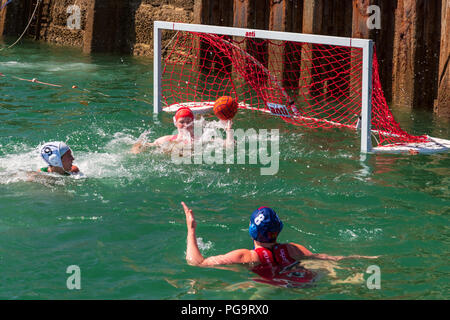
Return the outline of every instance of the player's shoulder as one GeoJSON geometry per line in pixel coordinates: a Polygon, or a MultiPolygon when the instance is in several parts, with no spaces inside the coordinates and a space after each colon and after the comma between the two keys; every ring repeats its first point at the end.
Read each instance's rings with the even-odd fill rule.
{"type": "Polygon", "coordinates": [[[308,256],[312,254],[306,247],[300,244],[292,242],[285,244],[288,250],[289,254],[290,254],[293,256],[308,256]]]}
{"type": "Polygon", "coordinates": [[[237,249],[232,251],[229,254],[233,256],[237,261],[238,259],[240,263],[252,263],[260,261],[258,255],[255,250],[243,249],[237,249]]]}

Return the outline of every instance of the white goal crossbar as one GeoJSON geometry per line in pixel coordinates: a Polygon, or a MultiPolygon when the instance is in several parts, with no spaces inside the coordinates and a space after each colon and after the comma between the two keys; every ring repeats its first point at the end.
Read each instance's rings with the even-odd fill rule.
{"type": "Polygon", "coordinates": [[[177,31],[182,31],[223,35],[242,37],[246,37],[295,42],[341,46],[352,48],[362,48],[362,82],[361,87],[362,91],[361,104],[362,105],[360,126],[361,132],[361,152],[367,153],[372,151],[371,136],[371,107],[373,43],[372,40],[307,34],[240,28],[180,23],[158,21],[154,21],[154,113],[158,113],[162,111],[162,95],[161,80],[162,82],[161,55],[162,50],[161,45],[162,30],[177,31]]]}

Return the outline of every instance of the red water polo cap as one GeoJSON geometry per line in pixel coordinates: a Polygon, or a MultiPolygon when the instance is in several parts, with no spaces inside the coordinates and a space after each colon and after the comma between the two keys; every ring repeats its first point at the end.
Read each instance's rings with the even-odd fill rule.
{"type": "Polygon", "coordinates": [[[193,119],[194,117],[194,115],[192,111],[187,107],[183,107],[179,108],[175,115],[175,120],[177,121],[179,118],[188,117],[193,119]]]}

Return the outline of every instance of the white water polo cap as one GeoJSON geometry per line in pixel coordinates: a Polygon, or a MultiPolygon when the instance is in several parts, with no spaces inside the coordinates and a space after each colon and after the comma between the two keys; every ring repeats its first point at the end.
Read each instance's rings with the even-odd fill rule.
{"type": "Polygon", "coordinates": [[[69,146],[63,142],[51,142],[44,144],[41,149],[41,155],[44,160],[48,165],[56,167],[63,167],[62,163],[61,158],[66,152],[70,150],[69,146]]]}

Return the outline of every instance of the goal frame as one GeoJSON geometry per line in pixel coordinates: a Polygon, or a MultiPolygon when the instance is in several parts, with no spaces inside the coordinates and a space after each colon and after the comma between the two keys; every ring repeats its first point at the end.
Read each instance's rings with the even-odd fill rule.
{"type": "Polygon", "coordinates": [[[318,35],[253,29],[207,25],[180,23],[160,21],[154,21],[154,66],[153,75],[154,113],[156,114],[162,111],[162,88],[161,83],[162,79],[161,58],[161,42],[162,30],[195,32],[243,37],[259,38],[264,39],[307,43],[327,45],[345,46],[351,48],[362,48],[362,61],[361,106],[362,105],[360,126],[361,136],[361,153],[370,153],[372,150],[371,135],[371,112],[372,78],[373,40],[365,39],[318,35]]]}

